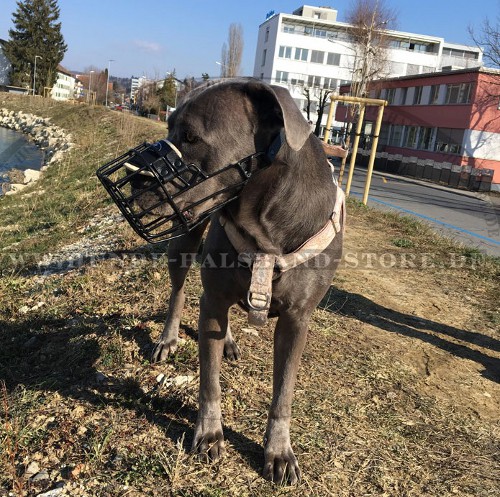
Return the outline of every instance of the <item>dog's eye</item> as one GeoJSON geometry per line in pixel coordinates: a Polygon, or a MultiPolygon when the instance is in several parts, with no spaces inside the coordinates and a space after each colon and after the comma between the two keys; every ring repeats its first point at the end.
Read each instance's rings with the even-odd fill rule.
{"type": "Polygon", "coordinates": [[[198,137],[193,133],[191,131],[187,131],[185,135],[185,141],[188,143],[194,143],[198,141],[198,137]]]}

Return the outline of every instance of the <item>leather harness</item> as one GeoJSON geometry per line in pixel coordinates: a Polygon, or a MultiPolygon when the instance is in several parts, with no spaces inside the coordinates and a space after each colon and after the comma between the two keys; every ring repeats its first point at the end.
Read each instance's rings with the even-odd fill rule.
{"type": "Polygon", "coordinates": [[[219,216],[219,221],[232,245],[238,253],[241,260],[248,262],[252,272],[250,286],[247,294],[246,305],[242,305],[249,308],[248,317],[249,324],[256,327],[264,326],[267,322],[272,296],[272,282],[283,273],[304,263],[322,253],[330,244],[337,234],[344,231],[345,221],[345,195],[342,189],[337,185],[336,199],[331,217],[322,229],[306,241],[297,249],[291,253],[281,255],[262,253],[254,242],[244,237],[233,222],[223,215],[219,216]]]}

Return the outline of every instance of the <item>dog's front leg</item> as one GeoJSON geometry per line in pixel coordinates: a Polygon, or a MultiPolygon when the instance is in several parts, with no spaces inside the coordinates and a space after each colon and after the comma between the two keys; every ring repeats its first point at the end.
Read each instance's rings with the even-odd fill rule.
{"type": "Polygon", "coordinates": [[[264,478],[279,484],[289,483],[294,484],[300,481],[300,470],[291,446],[289,433],[293,392],[301,356],[305,345],[309,320],[297,312],[289,312],[280,316],[276,326],[274,342],[273,397],[269,413],[265,439],[265,460],[263,474],[264,478]]]}
{"type": "Polygon", "coordinates": [[[165,322],[163,332],[154,349],[152,355],[152,362],[157,362],[165,360],[168,356],[176,351],[178,340],[178,332],[182,313],[185,301],[185,296],[184,287],[187,274],[195,258],[201,243],[202,237],[208,222],[208,220],[190,232],[183,236],[170,241],[168,249],[168,266],[171,284],[171,293],[167,318],[165,322]]]}
{"type": "Polygon", "coordinates": [[[205,293],[200,301],[199,340],[200,377],[199,400],[199,410],[195,430],[193,444],[193,451],[198,453],[211,460],[219,459],[224,453],[224,443],[221,414],[221,392],[219,376],[224,347],[225,338],[228,327],[228,312],[229,306],[222,305],[220,301],[210,301],[205,293]]]}

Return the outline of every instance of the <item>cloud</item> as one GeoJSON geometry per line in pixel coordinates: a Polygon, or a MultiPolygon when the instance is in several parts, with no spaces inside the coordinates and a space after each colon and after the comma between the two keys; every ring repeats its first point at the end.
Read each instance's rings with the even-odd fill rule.
{"type": "Polygon", "coordinates": [[[160,51],[161,49],[161,45],[157,43],[144,40],[134,40],[134,45],[140,49],[147,52],[151,52],[155,53],[160,51]]]}

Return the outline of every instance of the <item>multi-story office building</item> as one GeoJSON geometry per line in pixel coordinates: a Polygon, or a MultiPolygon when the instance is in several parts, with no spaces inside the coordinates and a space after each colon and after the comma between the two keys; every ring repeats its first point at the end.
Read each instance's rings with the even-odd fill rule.
{"type": "MultiPolygon", "coordinates": [[[[275,84],[280,84],[288,88],[301,110],[305,109],[306,101],[304,94],[304,88],[335,90],[353,79],[352,72],[355,65],[355,53],[354,46],[348,35],[349,24],[337,21],[337,11],[327,7],[314,7],[304,5],[291,14],[281,13],[271,15],[260,25],[255,59],[253,76],[275,84]]],[[[468,68],[480,66],[482,62],[482,52],[480,48],[448,43],[441,37],[395,31],[386,31],[389,39],[388,62],[384,77],[395,77],[435,72],[445,67],[460,68],[468,68]]],[[[312,91],[311,121],[316,121],[317,92],[312,91]]]]}

